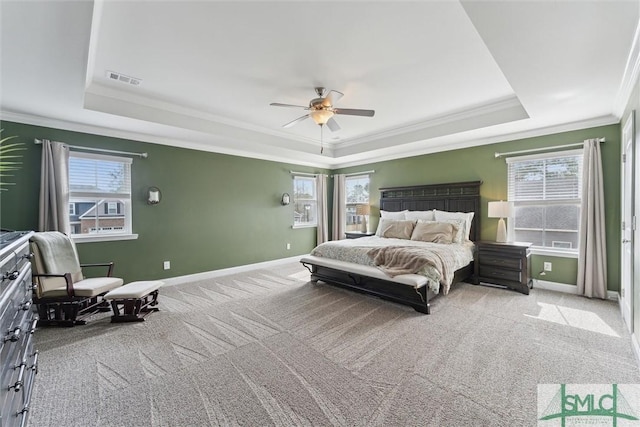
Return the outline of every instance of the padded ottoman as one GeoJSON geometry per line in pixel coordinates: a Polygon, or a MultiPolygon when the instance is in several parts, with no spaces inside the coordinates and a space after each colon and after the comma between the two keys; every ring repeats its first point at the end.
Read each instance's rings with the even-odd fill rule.
{"type": "Polygon", "coordinates": [[[107,293],[104,297],[105,300],[110,300],[114,315],[110,318],[112,323],[123,322],[135,322],[144,321],[144,317],[153,312],[160,310],[154,305],[157,305],[158,289],[165,284],[161,281],[137,281],[122,286],[107,293]]]}

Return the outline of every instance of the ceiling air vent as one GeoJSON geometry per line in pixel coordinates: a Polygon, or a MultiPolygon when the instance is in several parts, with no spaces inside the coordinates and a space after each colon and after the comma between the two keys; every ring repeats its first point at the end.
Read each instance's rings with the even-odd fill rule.
{"type": "Polygon", "coordinates": [[[136,86],[140,85],[142,80],[141,79],[125,75],[117,72],[111,71],[106,71],[106,75],[109,80],[115,81],[136,86]]]}

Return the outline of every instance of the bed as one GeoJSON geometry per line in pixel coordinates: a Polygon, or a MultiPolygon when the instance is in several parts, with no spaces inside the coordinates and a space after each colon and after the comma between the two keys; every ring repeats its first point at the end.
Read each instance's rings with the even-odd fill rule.
{"type": "MultiPolygon", "coordinates": [[[[367,251],[378,246],[413,246],[410,240],[394,239],[380,245],[381,236],[336,241],[332,250],[342,252],[345,247],[358,247],[360,252],[336,260],[331,254],[323,252],[326,245],[334,245],[334,242],[317,246],[308,256],[304,256],[300,261],[311,273],[311,283],[321,282],[365,293],[410,306],[420,313],[430,314],[430,302],[438,295],[446,292],[449,288],[442,283],[436,283],[422,270],[417,273],[402,273],[402,269],[395,271],[396,275],[390,276],[380,268],[365,260],[367,251]]],[[[380,189],[380,210],[389,215],[406,211],[416,213],[437,210],[443,217],[449,212],[471,212],[475,213],[468,223],[468,238],[472,243],[479,237],[480,223],[480,181],[454,183],[385,188],[380,189]]],[[[468,262],[453,271],[448,279],[453,284],[470,279],[473,274],[473,243],[466,244],[472,255],[468,262]]],[[[381,248],[375,251],[386,250],[381,248]]]]}

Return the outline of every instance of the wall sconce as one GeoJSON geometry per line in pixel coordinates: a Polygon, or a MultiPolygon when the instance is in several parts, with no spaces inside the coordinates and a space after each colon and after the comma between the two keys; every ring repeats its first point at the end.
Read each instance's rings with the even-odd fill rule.
{"type": "Polygon", "coordinates": [[[155,205],[160,203],[162,197],[159,188],[155,187],[149,187],[148,191],[147,204],[151,205],[155,205]]]}
{"type": "Polygon", "coordinates": [[[290,195],[287,193],[283,193],[281,200],[281,204],[284,206],[289,205],[290,203],[290,195]]]}

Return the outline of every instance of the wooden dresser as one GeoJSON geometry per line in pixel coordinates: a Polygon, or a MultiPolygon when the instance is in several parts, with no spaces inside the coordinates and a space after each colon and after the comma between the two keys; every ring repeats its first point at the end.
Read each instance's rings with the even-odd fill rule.
{"type": "Polygon", "coordinates": [[[34,350],[33,335],[38,319],[32,304],[32,282],[29,243],[32,232],[3,232],[0,236],[0,338],[0,427],[26,426],[32,390],[37,369],[38,352],[34,350]]]}
{"type": "Polygon", "coordinates": [[[528,295],[532,284],[530,272],[530,249],[531,243],[523,242],[514,242],[502,243],[486,241],[478,241],[476,244],[477,250],[475,264],[475,284],[482,282],[497,285],[501,285],[528,295]]]}

